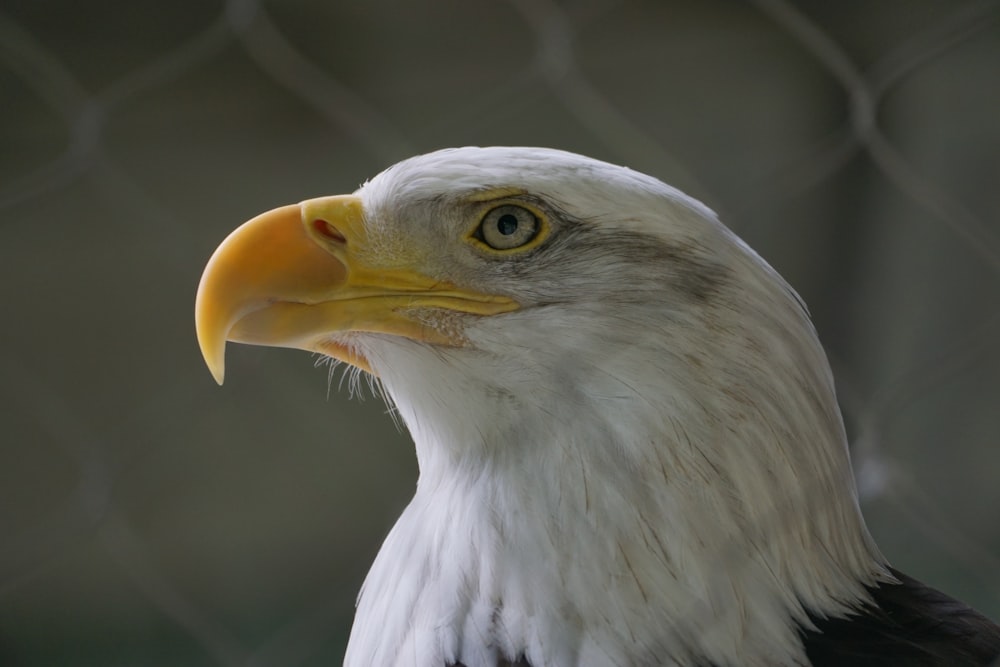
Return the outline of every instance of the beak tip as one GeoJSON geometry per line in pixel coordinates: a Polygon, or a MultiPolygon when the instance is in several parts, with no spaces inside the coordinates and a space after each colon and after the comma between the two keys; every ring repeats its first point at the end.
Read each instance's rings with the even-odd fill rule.
{"type": "Polygon", "coordinates": [[[209,336],[199,327],[198,336],[198,340],[201,350],[203,359],[207,367],[213,378],[218,385],[223,385],[225,374],[225,354],[226,342],[225,337],[209,336]]]}
{"type": "Polygon", "coordinates": [[[206,277],[209,273],[210,263],[199,285],[198,292],[196,299],[195,320],[196,336],[201,353],[207,367],[216,383],[221,386],[224,382],[225,366],[226,334],[229,328],[225,312],[220,312],[216,300],[207,298],[206,277]]]}
{"type": "Polygon", "coordinates": [[[225,343],[223,342],[221,348],[217,354],[203,355],[208,369],[216,383],[220,386],[223,386],[225,375],[225,364],[224,357],[225,343]]]}

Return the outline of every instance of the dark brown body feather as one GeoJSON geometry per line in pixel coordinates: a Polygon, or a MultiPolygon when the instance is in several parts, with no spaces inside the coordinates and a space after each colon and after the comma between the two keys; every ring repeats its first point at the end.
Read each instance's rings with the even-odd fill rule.
{"type": "Polygon", "coordinates": [[[962,603],[897,571],[892,570],[900,584],[884,584],[870,589],[875,604],[860,611],[857,615],[840,618],[813,618],[817,630],[802,630],[801,635],[812,667],[975,667],[1000,666],[1000,626],[962,603]]]}

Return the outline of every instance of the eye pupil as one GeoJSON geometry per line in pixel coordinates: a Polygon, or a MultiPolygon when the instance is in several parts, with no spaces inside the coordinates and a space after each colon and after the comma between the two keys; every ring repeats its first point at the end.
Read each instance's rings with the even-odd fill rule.
{"type": "Polygon", "coordinates": [[[500,234],[508,236],[516,232],[519,224],[518,219],[512,214],[508,213],[501,216],[497,221],[497,229],[500,234]]]}

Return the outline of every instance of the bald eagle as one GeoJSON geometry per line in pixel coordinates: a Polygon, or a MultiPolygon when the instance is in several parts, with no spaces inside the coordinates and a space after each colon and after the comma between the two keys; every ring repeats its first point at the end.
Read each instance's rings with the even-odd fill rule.
{"type": "Polygon", "coordinates": [[[561,666],[987,665],[1000,654],[1000,628],[976,612],[891,568],[868,533],[860,512],[831,372],[804,305],[785,281],[705,206],[651,176],[570,153],[540,148],[465,147],[414,157],[390,167],[350,195],[317,198],[270,211],[238,227],[216,250],[203,274],[196,302],[197,335],[208,367],[221,384],[226,341],[292,347],[325,354],[374,375],[413,437],[420,473],[414,497],[385,541],[362,587],[344,664],[351,666],[561,666]]]}

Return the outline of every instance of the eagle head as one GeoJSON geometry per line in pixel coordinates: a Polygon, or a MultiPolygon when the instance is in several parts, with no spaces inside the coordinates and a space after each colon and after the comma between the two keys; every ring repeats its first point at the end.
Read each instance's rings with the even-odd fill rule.
{"type": "Polygon", "coordinates": [[[889,576],[860,516],[831,372],[802,301],[772,268],[718,220],[709,208],[650,176],[571,153],[539,148],[471,147],[434,152],[397,163],[349,195],[313,199],[265,213],[234,231],[215,252],[203,275],[196,306],[198,336],[208,367],[221,383],[226,341],[301,348],[335,358],[373,375],[413,436],[420,469],[415,496],[386,540],[363,586],[347,656],[347,665],[485,665],[521,658],[534,665],[673,664],[798,664],[804,657],[795,627],[814,615],[842,613],[866,602],[866,587],[889,576]]]}

